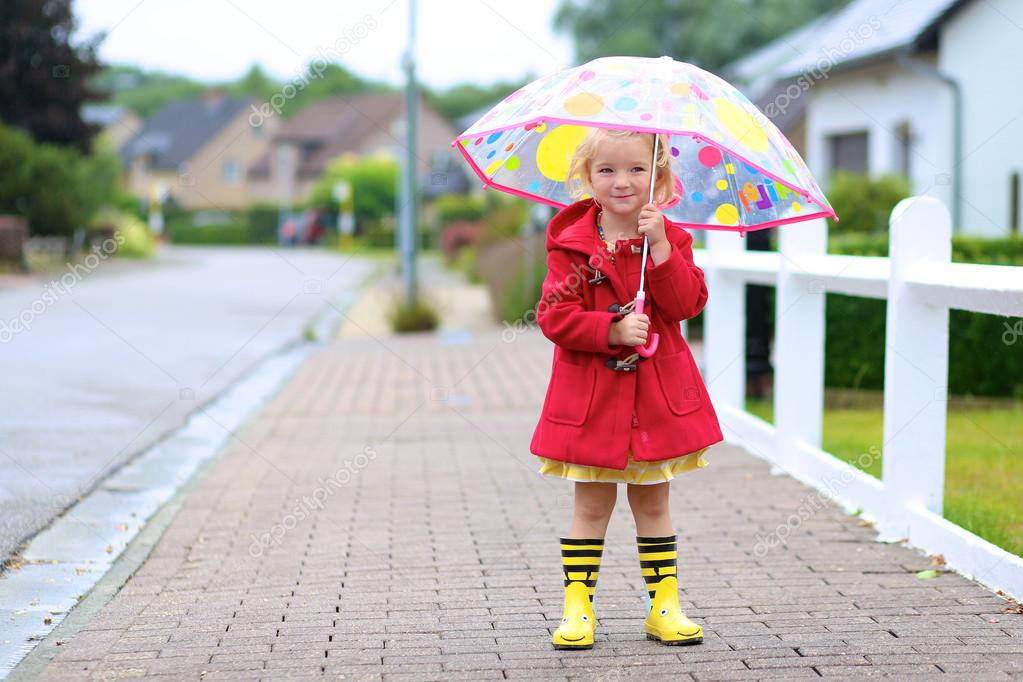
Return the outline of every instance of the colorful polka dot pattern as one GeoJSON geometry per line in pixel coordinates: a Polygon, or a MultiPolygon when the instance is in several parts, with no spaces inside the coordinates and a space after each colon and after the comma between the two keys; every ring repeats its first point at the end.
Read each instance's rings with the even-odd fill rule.
{"type": "Polygon", "coordinates": [[[733,86],[707,71],[669,58],[607,57],[539,79],[512,93],[455,140],[465,156],[490,185],[538,200],[565,206],[574,201],[564,187],[572,154],[591,126],[669,132],[671,161],[677,180],[675,197],[661,208],[674,221],[694,225],[741,230],[835,213],[805,164],[783,134],[733,86]]]}

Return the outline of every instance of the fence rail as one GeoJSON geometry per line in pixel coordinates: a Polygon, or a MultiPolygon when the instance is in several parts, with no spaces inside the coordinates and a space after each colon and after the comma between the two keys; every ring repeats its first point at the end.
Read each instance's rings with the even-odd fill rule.
{"type": "MultiPolygon", "coordinates": [[[[778,252],[744,251],[745,242],[733,233],[708,230],[705,248],[694,250],[695,262],[704,270],[711,295],[704,313],[704,376],[728,440],[742,446],[796,478],[825,492],[848,510],[862,509],[864,517],[876,522],[880,540],[908,539],[909,544],[944,557],[948,566],[1023,601],[1023,560],[942,518],[946,445],[949,308],[1012,316],[1023,316],[1023,267],[951,263],[951,225],[947,209],[933,197],[910,197],[897,204],[890,217],[889,257],[862,257],[826,254],[827,226],[823,219],[781,227],[778,252]],[[883,455],[880,481],[821,449],[826,292],[886,300],[883,443],[860,456],[866,460],[883,455]],[[774,425],[745,411],[745,284],[776,286],[774,425]]],[[[1023,481],[1018,502],[1023,506],[1023,481]]]]}

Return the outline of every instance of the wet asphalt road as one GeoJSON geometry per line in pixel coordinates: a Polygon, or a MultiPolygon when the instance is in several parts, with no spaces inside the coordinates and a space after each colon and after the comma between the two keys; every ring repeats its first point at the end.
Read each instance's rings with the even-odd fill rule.
{"type": "Polygon", "coordinates": [[[153,260],[138,262],[108,258],[72,277],[69,270],[25,280],[6,277],[0,280],[0,562],[9,557],[22,539],[33,534],[111,471],[183,423],[188,414],[205,404],[265,355],[303,337],[303,330],[329,307],[327,302],[362,282],[374,267],[371,260],[322,250],[251,247],[167,247],[153,260]],[[65,274],[63,291],[54,285],[65,274]]]}

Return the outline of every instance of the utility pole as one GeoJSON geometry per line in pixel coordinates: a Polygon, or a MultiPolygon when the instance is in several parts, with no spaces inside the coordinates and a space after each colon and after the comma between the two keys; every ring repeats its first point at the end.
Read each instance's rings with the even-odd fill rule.
{"type": "Polygon", "coordinates": [[[411,306],[417,297],[416,262],[418,243],[418,207],[416,150],[417,138],[417,110],[418,92],[415,79],[415,52],[416,0],[409,0],[409,40],[403,63],[406,74],[406,132],[405,141],[406,147],[403,183],[403,191],[400,197],[399,218],[400,224],[402,260],[407,302],[411,306]]]}

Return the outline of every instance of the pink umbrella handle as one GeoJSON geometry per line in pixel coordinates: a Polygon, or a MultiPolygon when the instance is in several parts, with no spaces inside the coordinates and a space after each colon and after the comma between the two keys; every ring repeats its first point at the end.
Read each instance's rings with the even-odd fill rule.
{"type": "MultiPolygon", "coordinates": [[[[659,334],[655,332],[650,334],[648,341],[646,346],[640,345],[634,347],[635,351],[642,357],[650,357],[656,352],[659,341],[659,334]]],[[[633,313],[638,314],[643,314],[645,299],[645,292],[639,290],[636,297],[633,313]]]]}

